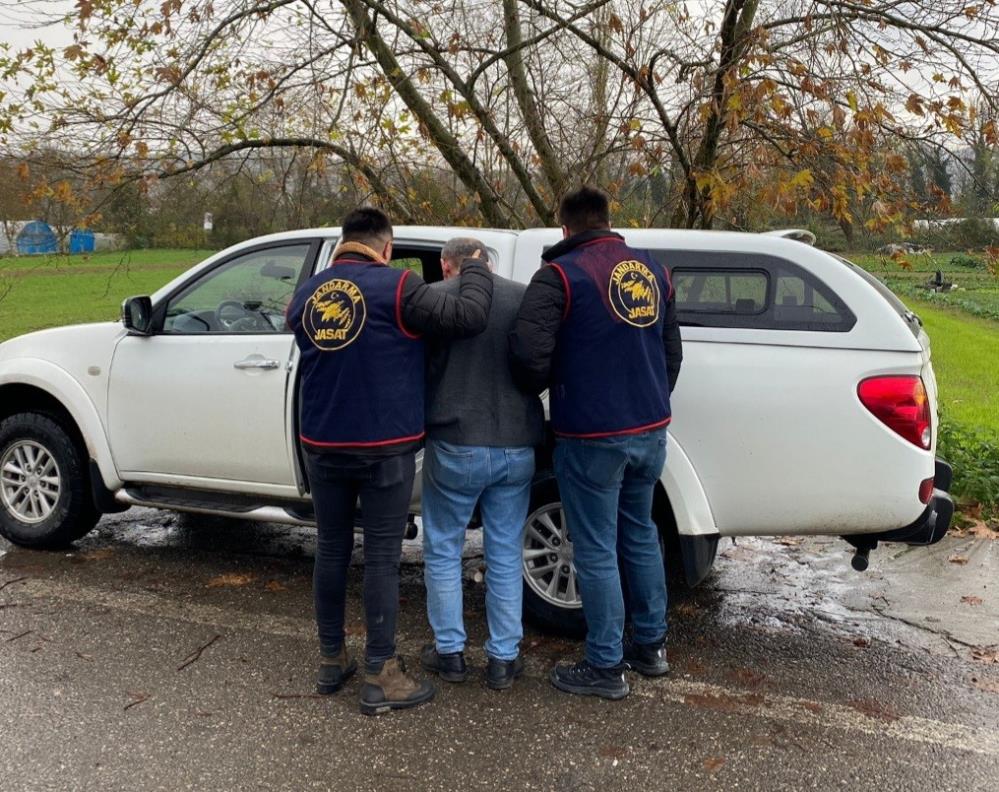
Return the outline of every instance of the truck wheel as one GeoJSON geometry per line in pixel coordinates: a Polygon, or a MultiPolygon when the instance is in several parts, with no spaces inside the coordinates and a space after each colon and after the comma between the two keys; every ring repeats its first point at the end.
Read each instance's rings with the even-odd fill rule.
{"type": "Polygon", "coordinates": [[[571,538],[566,529],[566,520],[554,478],[541,478],[532,485],[531,500],[523,540],[524,611],[529,620],[541,629],[574,637],[584,637],[586,628],[576,580],[571,538]]]}
{"type": "MultiPolygon", "coordinates": [[[[571,536],[567,533],[566,524],[556,480],[550,476],[536,480],[532,487],[531,501],[526,522],[523,547],[524,613],[531,622],[544,630],[576,638],[586,637],[586,624],[576,581],[576,572],[573,560],[571,536]]],[[[660,550],[663,554],[670,599],[682,589],[683,571],[679,542],[670,516],[670,524],[658,518],[660,550]]],[[[664,515],[669,511],[663,509],[665,494],[657,491],[653,514],[664,515]]],[[[627,585],[622,575],[622,586],[627,585]]]]}
{"type": "Polygon", "coordinates": [[[88,484],[86,461],[66,430],[48,416],[38,413],[18,413],[0,422],[0,535],[20,546],[43,549],[61,548],[82,537],[94,527],[100,516],[93,503],[88,484]]]}

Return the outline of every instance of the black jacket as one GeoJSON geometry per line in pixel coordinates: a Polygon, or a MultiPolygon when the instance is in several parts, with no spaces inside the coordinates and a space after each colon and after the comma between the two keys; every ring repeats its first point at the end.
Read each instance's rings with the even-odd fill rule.
{"type": "MultiPolygon", "coordinates": [[[[565,286],[557,271],[544,264],[533,277],[526,291],[510,340],[511,362],[518,386],[532,392],[540,392],[549,386],[552,359],[555,348],[557,334],[563,319],[566,303],[565,286]]],[[[674,299],[672,294],[665,307],[663,341],[667,364],[670,392],[675,387],[682,361],[682,346],[674,299]]],[[[606,230],[592,230],[579,233],[561,241],[542,255],[545,262],[554,260],[583,243],[613,234],[606,230]]]]}
{"type": "Polygon", "coordinates": [[[483,331],[488,323],[493,287],[493,281],[487,266],[477,259],[469,258],[462,262],[459,285],[457,294],[431,288],[416,272],[412,273],[404,281],[401,304],[402,323],[408,331],[430,337],[455,339],[472,337],[483,331]]]}

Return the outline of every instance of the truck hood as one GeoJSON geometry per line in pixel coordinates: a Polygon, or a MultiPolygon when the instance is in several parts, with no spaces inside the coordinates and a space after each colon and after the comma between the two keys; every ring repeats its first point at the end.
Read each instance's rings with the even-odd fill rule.
{"type": "Polygon", "coordinates": [[[119,321],[66,326],[33,332],[0,343],[0,362],[22,358],[40,359],[54,363],[67,370],[74,369],[83,361],[91,361],[96,365],[106,366],[109,362],[117,340],[125,335],[125,330],[119,321]]]}

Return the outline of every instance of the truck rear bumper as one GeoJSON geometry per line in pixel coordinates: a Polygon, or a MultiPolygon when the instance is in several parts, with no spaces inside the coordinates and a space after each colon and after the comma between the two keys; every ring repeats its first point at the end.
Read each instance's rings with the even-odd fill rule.
{"type": "Polygon", "coordinates": [[[935,468],[934,491],[924,512],[912,523],[904,527],[877,533],[853,535],[842,537],[849,543],[858,549],[868,551],[875,548],[879,542],[898,542],[913,545],[930,545],[940,541],[947,532],[954,513],[954,504],[949,492],[953,476],[952,467],[945,460],[937,459],[935,468]]]}

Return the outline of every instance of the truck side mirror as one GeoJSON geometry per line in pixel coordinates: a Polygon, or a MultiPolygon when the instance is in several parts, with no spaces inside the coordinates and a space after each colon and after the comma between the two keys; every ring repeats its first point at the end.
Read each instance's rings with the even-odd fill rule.
{"type": "Polygon", "coordinates": [[[136,296],[128,298],[123,302],[122,311],[122,322],[124,326],[131,334],[142,335],[149,335],[152,330],[152,304],[149,296],[136,296]]]}

